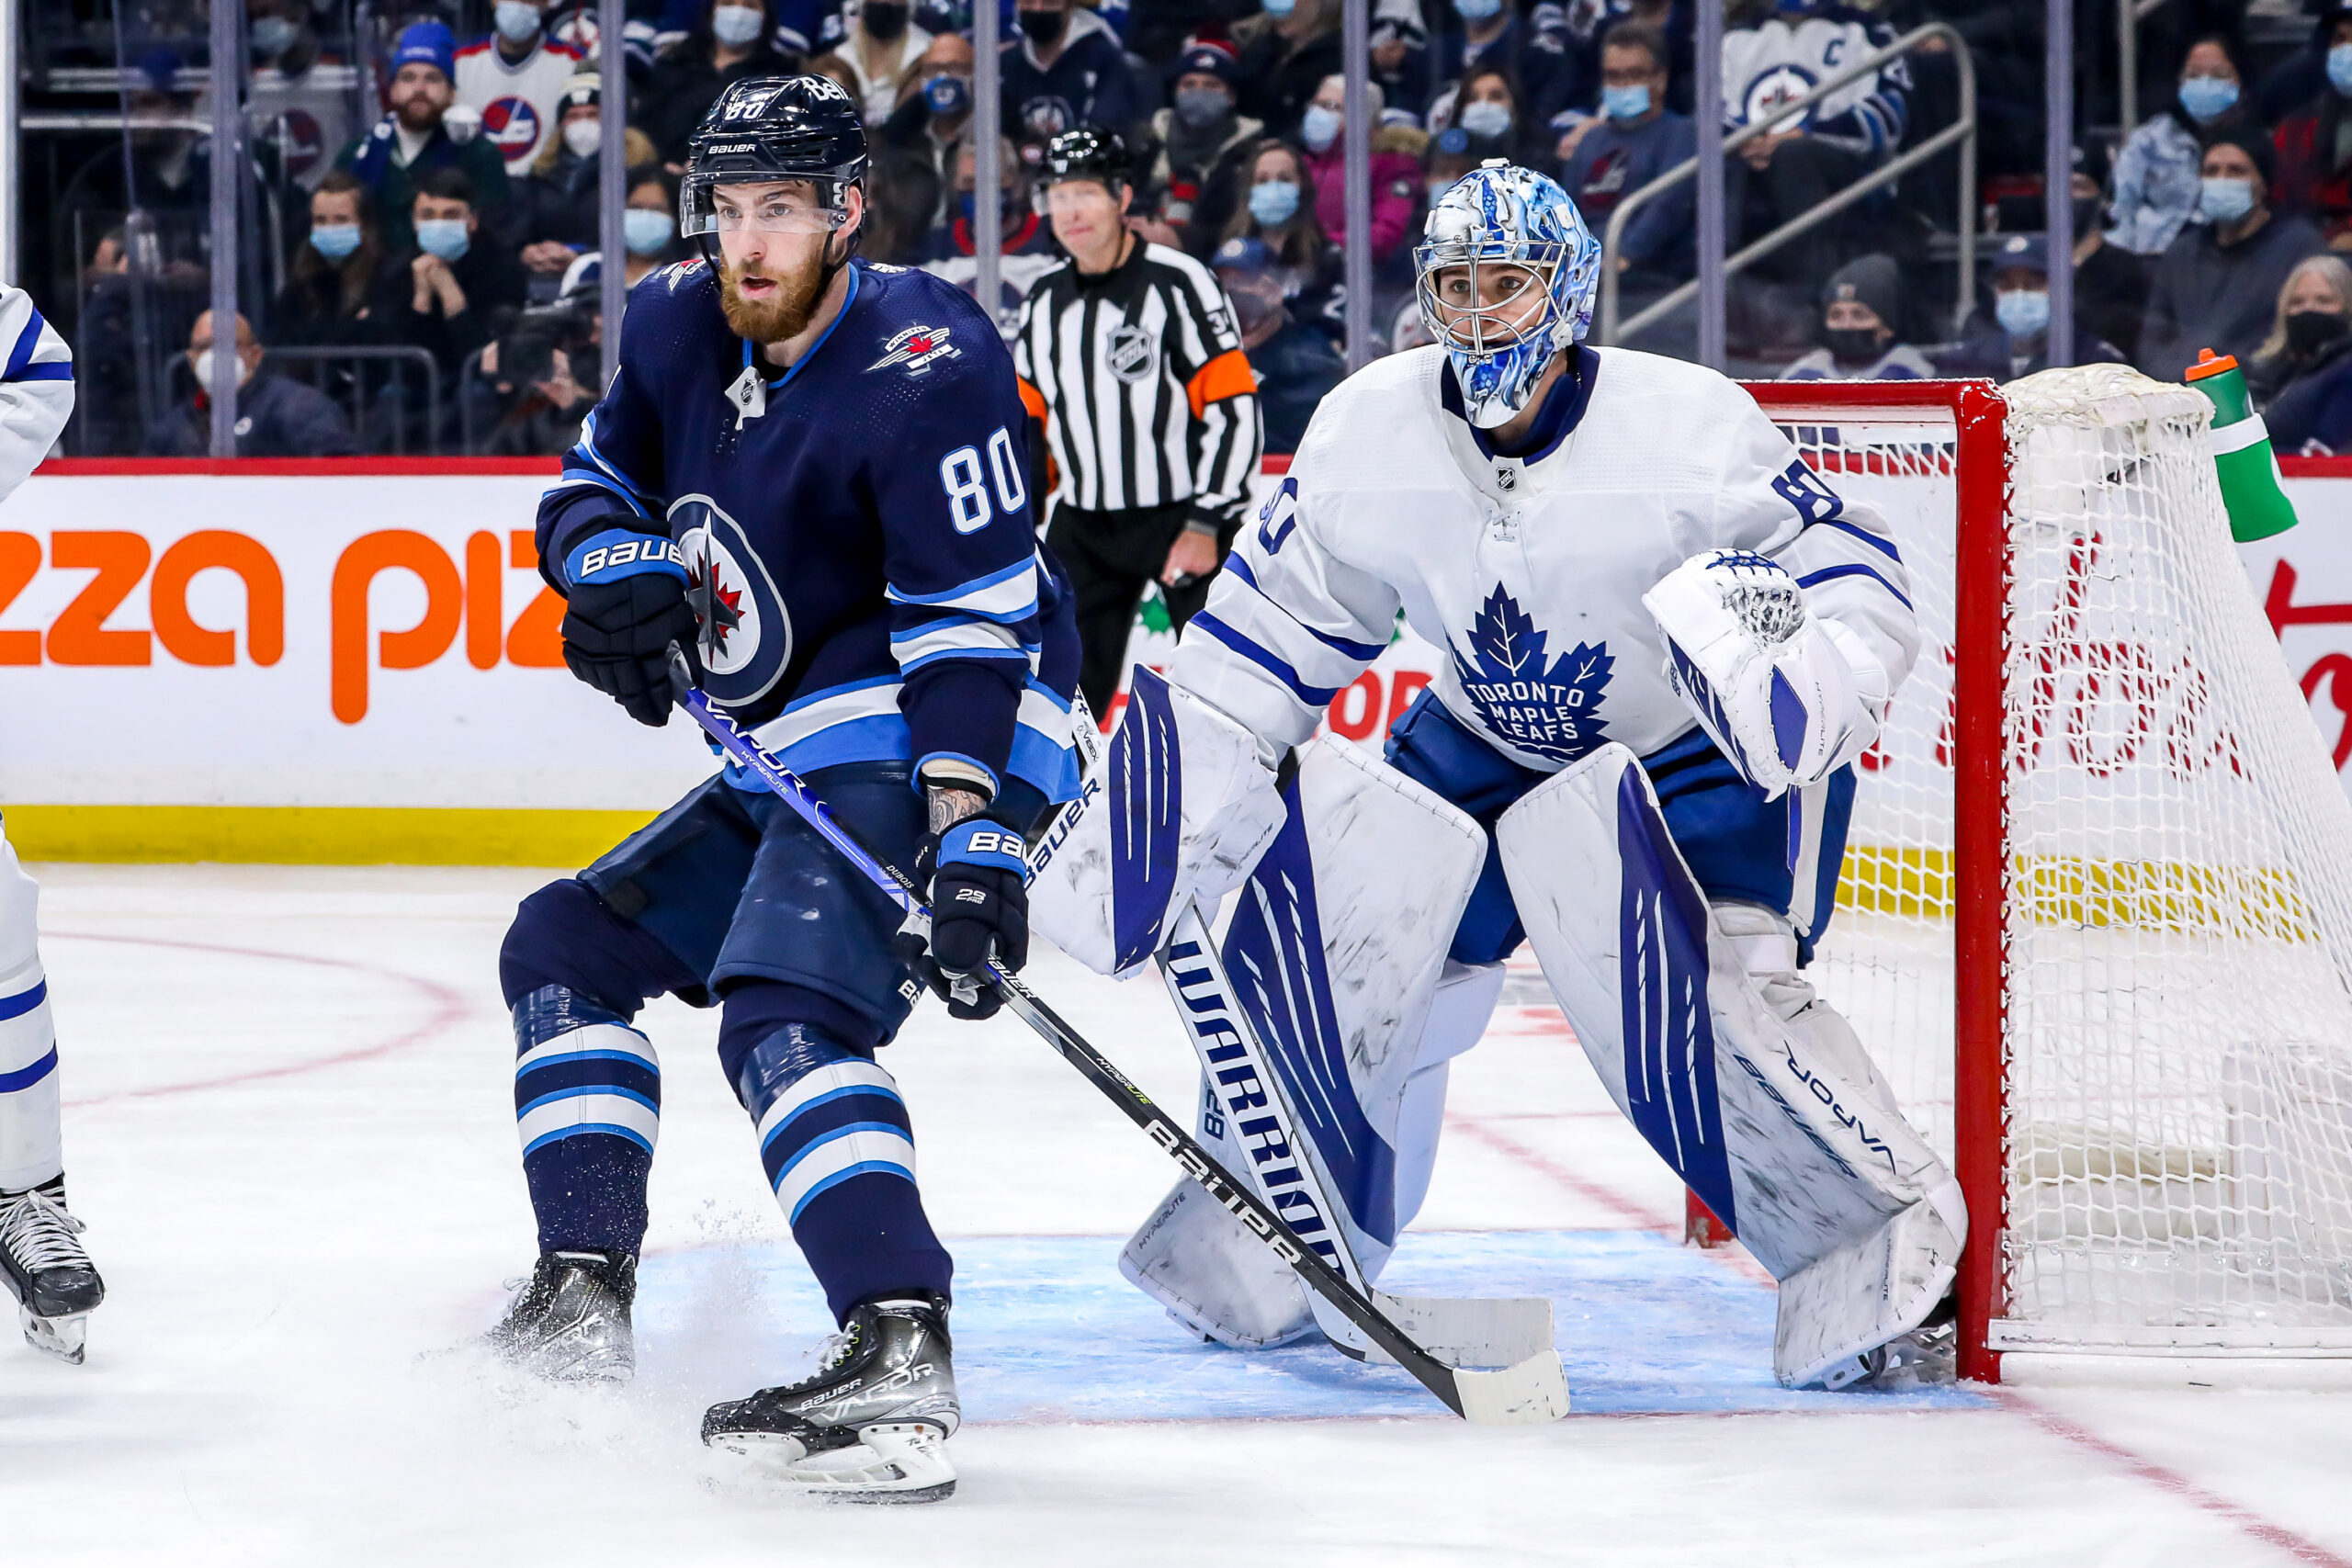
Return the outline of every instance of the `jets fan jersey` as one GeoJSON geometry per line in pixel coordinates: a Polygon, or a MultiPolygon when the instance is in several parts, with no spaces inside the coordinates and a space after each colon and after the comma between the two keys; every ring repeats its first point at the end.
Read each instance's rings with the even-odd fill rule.
{"type": "Polygon", "coordinates": [[[611,530],[666,533],[679,545],[699,616],[706,691],[799,772],[851,761],[910,761],[1000,785],[1009,773],[1058,801],[1074,795],[1078,774],[1069,716],[1079,655],[1066,589],[1037,547],[1030,499],[1025,414],[1008,355],[991,324],[957,288],[922,272],[854,262],[848,299],[833,324],[788,371],[759,360],[725,321],[713,271],[698,259],[652,273],[631,291],[617,372],[538,512],[541,569],[557,589],[611,530]]]}
{"type": "Polygon", "coordinates": [[[1842,623],[1863,639],[1898,686],[1913,662],[1918,640],[1905,570],[1881,518],[1827,489],[1743,389],[1708,368],[1630,350],[1577,348],[1573,371],[1547,399],[1548,443],[1524,457],[1497,457],[1464,417],[1445,351],[1432,345],[1379,360],[1345,382],[1318,407],[1286,479],[1238,538],[1204,610],[1188,624],[1169,675],[1277,745],[1303,743],[1329,703],[1388,644],[1399,608],[1414,631],[1450,654],[1431,689],[1450,714],[1521,766],[1552,773],[1611,740],[1646,756],[1694,728],[1696,720],[1666,682],[1664,647],[1641,595],[1688,558],[1713,547],[1761,551],[1794,573],[1813,614],[1842,623]]]}

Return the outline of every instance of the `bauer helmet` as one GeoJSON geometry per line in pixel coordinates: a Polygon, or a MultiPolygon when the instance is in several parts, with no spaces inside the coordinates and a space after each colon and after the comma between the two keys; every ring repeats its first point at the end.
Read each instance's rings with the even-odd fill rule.
{"type": "Polygon", "coordinates": [[[1119,191],[1131,184],[1132,169],[1130,153],[1123,140],[1113,131],[1091,126],[1082,126],[1056,135],[1046,146],[1035,185],[1036,199],[1042,210],[1046,192],[1051,186],[1069,181],[1092,181],[1100,184],[1115,198],[1119,191]]]}
{"type": "Polygon", "coordinates": [[[1564,188],[1543,174],[1490,159],[1442,193],[1427,216],[1423,241],[1414,250],[1419,303],[1433,341],[1444,347],[1452,362],[1469,423],[1481,428],[1497,428],[1523,410],[1553,356],[1586,335],[1602,254],[1564,188]],[[1481,270],[1500,267],[1525,282],[1513,293],[1488,300],[1498,290],[1481,287],[1481,270]],[[1461,297],[1441,300],[1440,279],[1458,268],[1461,276],[1447,282],[1461,297]]]}
{"type": "Polygon", "coordinates": [[[840,85],[825,76],[803,75],[747,78],[729,85],[710,107],[689,139],[687,169],[681,182],[679,228],[682,236],[695,237],[708,256],[718,224],[715,192],[723,184],[806,180],[815,186],[821,222],[835,231],[847,224],[847,189],[863,183],[868,165],[866,140],[859,107],[840,85]]]}

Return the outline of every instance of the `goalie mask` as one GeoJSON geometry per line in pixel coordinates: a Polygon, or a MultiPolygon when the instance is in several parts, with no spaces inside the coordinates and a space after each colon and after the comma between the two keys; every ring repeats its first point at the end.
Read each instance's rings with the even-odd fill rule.
{"type": "Polygon", "coordinates": [[[1433,339],[1448,352],[1470,423],[1487,430],[1504,424],[1525,408],[1545,369],[1559,352],[1583,337],[1588,329],[1602,254],[1564,188],[1545,175],[1491,159],[1444,191],[1427,216],[1423,242],[1414,250],[1419,303],[1433,339]]]}

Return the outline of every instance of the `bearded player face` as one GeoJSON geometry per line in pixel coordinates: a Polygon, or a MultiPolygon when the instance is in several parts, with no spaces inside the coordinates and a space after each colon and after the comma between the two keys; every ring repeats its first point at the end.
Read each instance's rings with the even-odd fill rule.
{"type": "Polygon", "coordinates": [[[721,263],[720,278],[722,308],[735,333],[759,344],[784,342],[805,331],[820,300],[828,264],[846,260],[849,238],[863,219],[863,192],[854,186],[846,197],[847,218],[837,229],[811,183],[797,180],[719,186],[713,197],[721,263]]]}

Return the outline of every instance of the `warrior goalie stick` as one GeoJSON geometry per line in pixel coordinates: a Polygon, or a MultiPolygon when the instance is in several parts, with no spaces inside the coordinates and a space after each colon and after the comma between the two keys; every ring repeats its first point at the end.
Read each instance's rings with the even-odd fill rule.
{"type": "MultiPolygon", "coordinates": [[[[1338,1311],[1454,1413],[1477,1425],[1521,1425],[1559,1418],[1568,1413],[1568,1393],[1557,1354],[1548,1347],[1515,1365],[1489,1371],[1449,1368],[1414,1340],[1256,1198],[1250,1189],[1169,1119],[1150,1099],[1012,975],[990,960],[984,974],[1009,1010],[1023,1020],[1201,1186],[1338,1311]]],[[[911,919],[927,928],[930,911],[910,878],[865,849],[808,786],[694,687],[682,656],[673,661],[676,701],[711,737],[729,758],[762,782],[911,919]]]]}
{"type": "MultiPolygon", "coordinates": [[[[1366,1280],[1341,1223],[1328,1173],[1311,1141],[1300,1133],[1294,1086],[1240,1005],[1205,919],[1196,906],[1186,906],[1152,959],[1221,1112],[1251,1124],[1253,1163],[1244,1168],[1257,1195],[1282,1215],[1306,1245],[1438,1359],[1452,1367],[1512,1367],[1553,1348],[1553,1303],[1545,1297],[1470,1299],[1400,1296],[1379,1291],[1366,1280]]],[[[1073,732],[1089,770],[1100,756],[1099,732],[1081,695],[1075,700],[1073,732]]],[[[1386,1360],[1378,1348],[1353,1341],[1323,1306],[1317,1317],[1336,1348],[1351,1358],[1386,1360]]],[[[1082,803],[1071,802],[1057,818],[1071,821],[1082,803]]]]}

